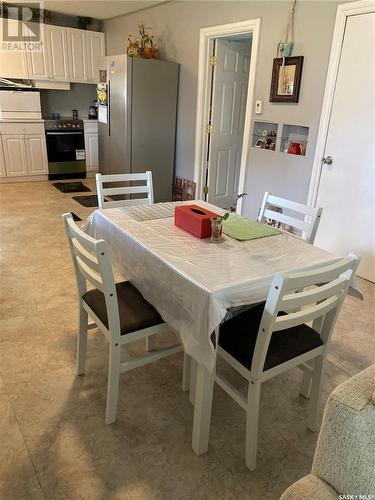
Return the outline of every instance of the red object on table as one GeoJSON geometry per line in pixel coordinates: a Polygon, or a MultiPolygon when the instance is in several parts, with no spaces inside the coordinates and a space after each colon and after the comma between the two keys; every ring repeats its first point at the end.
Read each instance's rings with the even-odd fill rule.
{"type": "Polygon", "coordinates": [[[301,147],[299,143],[292,143],[289,147],[287,151],[290,154],[300,155],[302,154],[301,147]]]}
{"type": "Polygon", "coordinates": [[[175,207],[175,225],[191,233],[201,239],[206,238],[211,236],[211,225],[210,218],[214,217],[218,217],[218,214],[210,211],[198,205],[181,205],[175,207]]]}

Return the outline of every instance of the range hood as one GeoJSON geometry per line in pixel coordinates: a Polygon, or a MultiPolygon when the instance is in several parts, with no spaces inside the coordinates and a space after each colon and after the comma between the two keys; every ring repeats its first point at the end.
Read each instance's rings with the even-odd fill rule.
{"type": "Polygon", "coordinates": [[[9,90],[36,91],[40,89],[66,90],[70,90],[70,82],[59,82],[53,81],[17,79],[12,79],[12,80],[0,77],[0,89],[5,90],[9,90]]]}

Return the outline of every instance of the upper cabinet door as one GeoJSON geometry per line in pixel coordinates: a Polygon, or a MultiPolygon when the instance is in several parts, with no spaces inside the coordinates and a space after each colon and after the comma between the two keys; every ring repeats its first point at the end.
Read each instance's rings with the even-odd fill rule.
{"type": "Polygon", "coordinates": [[[50,70],[50,78],[59,81],[69,81],[67,41],[67,29],[63,27],[51,25],[45,25],[45,38],[50,70]]]}
{"type": "Polygon", "coordinates": [[[39,79],[43,80],[48,79],[52,79],[52,75],[48,58],[47,45],[48,42],[45,35],[45,25],[40,24],[39,28],[41,31],[42,46],[42,50],[38,51],[34,50],[28,52],[28,70],[30,79],[39,79]]]}
{"type": "Polygon", "coordinates": [[[99,58],[105,55],[105,50],[104,33],[90,31],[86,31],[86,58],[88,66],[87,75],[87,81],[91,81],[93,83],[99,83],[99,58]]]}
{"type": "Polygon", "coordinates": [[[85,56],[86,36],[86,30],[67,28],[67,36],[69,60],[70,81],[75,82],[84,82],[88,80],[88,62],[85,56]]]}
{"type": "MultiPolygon", "coordinates": [[[[2,50],[0,56],[0,77],[7,78],[13,78],[28,79],[27,53],[24,51],[8,50],[10,51],[2,50]]],[[[9,36],[17,36],[20,27],[17,20],[9,19],[4,20],[0,18],[0,26],[1,40],[4,40],[3,31],[6,25],[9,36]]],[[[8,42],[11,44],[15,42],[8,42]]]]}

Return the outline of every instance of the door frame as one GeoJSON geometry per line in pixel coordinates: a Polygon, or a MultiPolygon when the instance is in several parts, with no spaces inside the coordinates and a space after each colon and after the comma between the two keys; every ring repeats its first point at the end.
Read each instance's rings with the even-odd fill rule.
{"type": "MultiPolygon", "coordinates": [[[[249,76],[242,148],[240,166],[238,191],[243,192],[244,188],[247,157],[249,150],[250,143],[251,121],[254,97],[255,79],[261,20],[259,18],[222,25],[213,26],[200,29],[199,42],[199,50],[197,96],[195,143],[194,170],[194,180],[196,184],[196,199],[204,199],[203,189],[205,182],[205,173],[207,146],[206,135],[206,126],[208,122],[210,83],[211,76],[210,53],[210,47],[213,39],[248,33],[252,35],[252,43],[249,72],[249,76]]],[[[237,203],[237,211],[241,214],[242,206],[242,198],[237,203]]]]}
{"type": "Polygon", "coordinates": [[[337,10],[329,62],[320,120],[311,177],[307,203],[312,206],[316,206],[321,178],[321,174],[323,166],[322,161],[325,151],[335,91],[344,39],[347,18],[354,15],[370,13],[375,11],[375,0],[360,0],[358,1],[338,5],[337,10]]]}

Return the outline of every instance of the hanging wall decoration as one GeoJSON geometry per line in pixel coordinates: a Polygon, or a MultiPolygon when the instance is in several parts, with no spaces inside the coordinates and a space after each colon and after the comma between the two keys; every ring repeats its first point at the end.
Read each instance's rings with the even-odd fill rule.
{"type": "Polygon", "coordinates": [[[302,73],[303,61],[303,56],[294,57],[278,58],[274,59],[271,84],[270,102],[298,103],[302,73]]]}
{"type": "MultiPolygon", "coordinates": [[[[133,36],[130,32],[128,38],[127,55],[134,57],[138,57],[150,59],[156,59],[160,56],[157,48],[154,44],[154,36],[149,33],[146,29],[143,20],[138,25],[138,36],[133,36]]],[[[149,30],[152,28],[147,28],[149,30]]]]}
{"type": "Polygon", "coordinates": [[[277,58],[274,58],[271,85],[270,102],[282,102],[297,103],[299,99],[299,95],[302,72],[303,60],[303,56],[294,57],[290,57],[293,49],[294,19],[296,0],[292,0],[285,35],[284,41],[279,42],[277,50],[277,58]]]}

